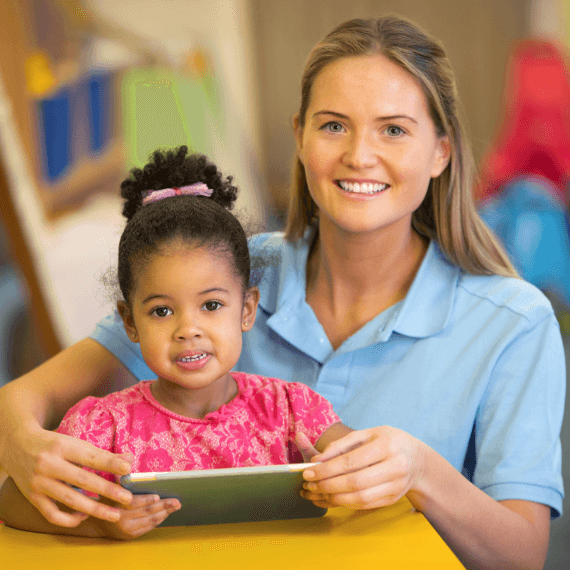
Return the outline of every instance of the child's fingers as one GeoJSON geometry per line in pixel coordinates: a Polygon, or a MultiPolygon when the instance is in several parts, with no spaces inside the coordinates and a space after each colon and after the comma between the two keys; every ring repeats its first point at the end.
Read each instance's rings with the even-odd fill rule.
{"type": "Polygon", "coordinates": [[[176,499],[163,499],[141,507],[129,512],[127,520],[123,521],[122,525],[124,531],[135,537],[139,536],[153,529],[165,520],[169,514],[176,511],[181,507],[180,502],[176,499]]]}
{"type": "Polygon", "coordinates": [[[168,499],[160,499],[159,497],[151,495],[145,495],[140,498],[146,498],[146,500],[142,500],[137,508],[125,510],[124,517],[133,520],[139,520],[143,518],[157,513],[164,509],[171,507],[176,507],[177,510],[180,506],[180,503],[178,499],[166,498],[168,499]]]}
{"type": "Polygon", "coordinates": [[[130,505],[123,507],[126,510],[131,511],[154,504],[160,500],[160,498],[158,495],[154,495],[133,495],[133,499],[130,505]]]}
{"type": "Polygon", "coordinates": [[[319,451],[312,445],[308,437],[303,433],[301,432],[296,435],[295,439],[295,443],[297,447],[301,453],[305,462],[310,462],[313,456],[318,455],[319,451]]]}

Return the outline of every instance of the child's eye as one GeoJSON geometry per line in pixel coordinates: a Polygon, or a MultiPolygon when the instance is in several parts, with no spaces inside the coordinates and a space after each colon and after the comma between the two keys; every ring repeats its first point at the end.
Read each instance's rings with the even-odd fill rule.
{"type": "Polygon", "coordinates": [[[387,127],[386,131],[389,136],[392,137],[397,137],[403,134],[404,134],[404,130],[398,126],[392,125],[388,127],[387,127]]]}
{"type": "Polygon", "coordinates": [[[221,302],[217,301],[209,301],[205,303],[204,303],[203,307],[204,307],[206,311],[215,311],[222,307],[223,306],[221,302]]]}
{"type": "Polygon", "coordinates": [[[172,310],[167,307],[163,306],[162,306],[154,308],[151,312],[151,314],[153,314],[159,317],[164,317],[168,316],[172,314],[172,310]]]}
{"type": "Polygon", "coordinates": [[[336,121],[332,121],[325,124],[320,129],[325,130],[334,133],[338,133],[343,131],[344,129],[343,125],[336,121]]]}

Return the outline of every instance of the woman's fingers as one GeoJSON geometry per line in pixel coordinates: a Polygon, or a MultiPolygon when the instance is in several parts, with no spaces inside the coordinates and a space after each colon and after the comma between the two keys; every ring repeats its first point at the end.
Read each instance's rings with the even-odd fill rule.
{"type": "Polygon", "coordinates": [[[327,445],[326,449],[315,458],[314,459],[318,461],[327,461],[333,458],[348,452],[359,447],[370,439],[372,430],[353,431],[345,436],[334,441],[327,445]]]}
{"type": "Polygon", "coordinates": [[[396,501],[406,492],[409,479],[407,470],[398,467],[398,460],[393,459],[378,463],[365,468],[318,481],[304,482],[304,497],[312,501],[321,500],[326,500],[337,505],[349,506],[353,508],[371,508],[378,505],[378,500],[385,504],[390,504],[396,501]]]}
{"type": "Polygon", "coordinates": [[[68,513],[60,510],[53,500],[43,495],[38,495],[33,503],[34,505],[48,521],[59,526],[69,527],[72,528],[77,526],[89,516],[87,514],[78,512],[68,513]]]}
{"type": "Polygon", "coordinates": [[[360,470],[383,460],[388,456],[388,449],[379,437],[369,434],[367,429],[360,432],[354,432],[334,442],[328,446],[324,453],[312,458],[321,463],[303,472],[305,479],[311,481],[321,480],[360,470]]]}
{"type": "Polygon", "coordinates": [[[71,520],[66,516],[61,516],[68,514],[61,511],[54,502],[62,503],[74,511],[87,514],[100,519],[112,522],[116,522],[120,517],[119,510],[115,507],[100,502],[88,497],[66,484],[54,479],[44,477],[41,483],[41,492],[33,492],[30,496],[30,502],[36,506],[47,520],[55,524],[62,524],[60,521],[64,521],[63,526],[77,526],[74,524],[70,525],[71,520]],[[56,512],[61,512],[61,515],[56,512]]]}
{"type": "Polygon", "coordinates": [[[129,461],[130,454],[117,455],[105,450],[100,449],[93,445],[85,441],[62,434],[53,433],[55,439],[49,444],[49,448],[39,453],[37,459],[38,467],[44,460],[48,462],[52,456],[60,457],[69,462],[84,467],[99,471],[103,471],[121,476],[130,473],[132,459],[129,461]]]}
{"type": "MultiPolygon", "coordinates": [[[[31,486],[32,491],[36,493],[42,493],[46,480],[53,479],[64,482],[72,486],[89,491],[126,505],[132,500],[132,494],[121,486],[110,482],[91,472],[84,469],[83,466],[103,471],[112,469],[111,473],[120,474],[130,471],[130,465],[124,456],[119,456],[97,448],[86,442],[69,438],[71,441],[64,440],[53,445],[49,451],[42,451],[38,456],[34,474],[32,475],[31,486]]],[[[65,499],[59,495],[51,497],[73,508],[65,499]]]]}
{"type": "Polygon", "coordinates": [[[132,494],[121,486],[104,479],[98,475],[71,463],[65,459],[52,454],[46,455],[38,462],[37,468],[32,478],[31,485],[32,493],[45,493],[74,509],[75,506],[68,503],[67,498],[60,493],[66,489],[59,486],[48,485],[51,492],[57,489],[56,496],[49,494],[47,484],[52,481],[58,482],[63,481],[69,485],[104,496],[119,503],[128,505],[132,499],[132,494]]]}
{"type": "Polygon", "coordinates": [[[121,486],[111,482],[83,468],[88,467],[100,470],[105,470],[117,474],[125,474],[129,472],[132,458],[128,455],[116,455],[100,449],[86,442],[64,435],[46,431],[42,438],[38,438],[42,443],[42,448],[37,452],[28,483],[28,487],[21,489],[30,501],[48,521],[64,526],[77,526],[79,515],[61,511],[55,502],[59,502],[73,510],[108,521],[116,521],[118,517],[117,509],[98,502],[77,491],[73,487],[86,490],[108,498],[119,503],[128,505],[132,499],[132,494],[121,486]]]}
{"type": "Polygon", "coordinates": [[[374,508],[394,503],[407,493],[421,467],[421,448],[419,441],[403,431],[388,427],[380,427],[351,433],[327,446],[325,452],[312,460],[323,462],[302,472],[305,480],[303,496],[320,506],[342,505],[353,508],[362,509],[374,508]]]}

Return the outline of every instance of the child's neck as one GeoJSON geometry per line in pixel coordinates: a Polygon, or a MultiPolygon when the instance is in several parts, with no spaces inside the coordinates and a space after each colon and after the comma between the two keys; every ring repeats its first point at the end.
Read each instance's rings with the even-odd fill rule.
{"type": "Polygon", "coordinates": [[[154,398],[163,406],[176,414],[191,418],[202,419],[209,413],[218,410],[221,406],[230,402],[238,393],[237,383],[229,373],[204,388],[191,389],[161,378],[159,378],[151,384],[151,392],[154,398]]]}

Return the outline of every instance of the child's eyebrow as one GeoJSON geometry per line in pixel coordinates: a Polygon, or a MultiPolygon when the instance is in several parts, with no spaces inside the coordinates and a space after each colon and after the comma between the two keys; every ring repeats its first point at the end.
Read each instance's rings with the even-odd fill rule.
{"type": "Polygon", "coordinates": [[[171,298],[167,295],[155,294],[149,296],[142,301],[142,304],[144,304],[148,302],[158,298],[165,299],[169,299],[171,298]]]}
{"type": "MultiPolygon", "coordinates": [[[[172,298],[168,295],[164,294],[153,294],[145,298],[141,303],[143,305],[153,300],[158,299],[166,299],[170,300],[172,298]]],[[[214,287],[209,289],[198,292],[198,295],[204,295],[216,292],[224,293],[229,294],[229,292],[227,289],[220,287],[214,287]]]]}
{"type": "Polygon", "coordinates": [[[214,292],[219,292],[228,293],[230,292],[226,289],[219,287],[216,287],[202,291],[197,294],[201,295],[208,294],[214,292]]]}

